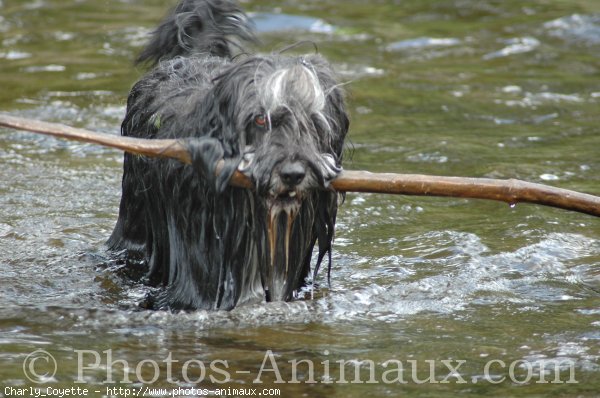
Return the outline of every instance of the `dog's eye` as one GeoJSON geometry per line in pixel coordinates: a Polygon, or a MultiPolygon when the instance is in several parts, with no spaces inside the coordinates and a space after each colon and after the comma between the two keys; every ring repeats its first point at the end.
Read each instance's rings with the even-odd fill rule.
{"type": "Polygon", "coordinates": [[[264,128],[266,125],[266,119],[264,115],[259,115],[255,117],[254,121],[257,126],[264,128]]]}

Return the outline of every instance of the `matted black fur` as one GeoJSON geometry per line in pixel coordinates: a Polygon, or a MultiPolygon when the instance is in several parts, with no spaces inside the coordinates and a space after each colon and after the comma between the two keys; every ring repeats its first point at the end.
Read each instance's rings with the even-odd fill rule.
{"type": "Polygon", "coordinates": [[[280,54],[232,56],[240,42],[254,40],[252,24],[237,4],[228,0],[182,0],[158,27],[137,61],[149,63],[154,67],[131,90],[122,127],[122,135],[145,138],[180,138],[192,152],[193,166],[171,160],[125,155],[122,194],[118,222],[108,242],[109,248],[145,256],[149,266],[148,282],[164,288],[154,301],[154,308],[185,309],[230,309],[240,304],[255,301],[290,300],[303,285],[311,269],[312,250],[316,247],[315,275],[324,256],[331,253],[338,197],[327,185],[341,170],[343,146],[349,123],[341,90],[328,63],[320,55],[286,56],[280,54]],[[255,182],[255,191],[228,186],[228,180],[237,167],[255,182]],[[225,159],[225,170],[217,177],[213,176],[219,159],[225,159]]]}

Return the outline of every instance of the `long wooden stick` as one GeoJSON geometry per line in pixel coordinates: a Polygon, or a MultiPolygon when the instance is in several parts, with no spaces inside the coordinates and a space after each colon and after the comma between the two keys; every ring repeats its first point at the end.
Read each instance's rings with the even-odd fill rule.
{"type": "Polygon", "coordinates": [[[142,139],[98,133],[84,129],[72,127],[62,124],[27,119],[4,114],[0,114],[0,126],[8,127],[19,130],[23,130],[51,136],[101,145],[115,148],[132,153],[155,157],[163,157],[176,159],[189,164],[191,160],[189,153],[186,147],[176,140],[164,139],[142,139]]]}
{"type": "MultiPolygon", "coordinates": [[[[545,185],[513,179],[503,180],[484,178],[473,178],[434,176],[410,174],[372,173],[365,171],[347,171],[342,172],[331,184],[335,190],[343,192],[362,192],[428,196],[455,197],[496,200],[512,204],[523,202],[545,205],[579,212],[600,217],[600,197],[545,185]]],[[[115,148],[132,153],[155,157],[171,158],[190,164],[191,158],[184,141],[165,139],[143,139],[109,135],[59,124],[25,119],[0,113],[0,126],[23,130],[74,140],[98,144],[115,148]]],[[[237,171],[232,178],[231,184],[239,187],[254,188],[250,179],[237,171]]]]}

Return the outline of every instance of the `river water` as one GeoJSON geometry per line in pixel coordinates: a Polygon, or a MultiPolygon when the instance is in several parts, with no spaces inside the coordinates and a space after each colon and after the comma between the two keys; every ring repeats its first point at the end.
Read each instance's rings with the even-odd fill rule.
{"type": "MultiPolygon", "coordinates": [[[[124,396],[144,388],[256,388],[258,393],[280,392],[283,397],[479,396],[600,397],[600,221],[590,216],[537,206],[472,200],[348,194],[338,219],[331,288],[323,288],[313,300],[240,307],[230,312],[165,313],[136,309],[147,288],[132,282],[118,264],[107,263],[103,245],[117,218],[122,153],[105,148],[1,129],[0,140],[0,397],[35,393],[30,386],[55,395],[70,387],[88,388],[87,396],[124,396]]],[[[255,51],[274,51],[301,40],[313,41],[335,66],[347,88],[352,121],[346,169],[520,179],[600,194],[600,3],[596,0],[514,0],[288,1],[243,1],[256,20],[262,43],[255,51]]],[[[144,71],[131,63],[149,32],[173,1],[145,0],[0,0],[0,112],[117,134],[129,88],[144,71]]],[[[192,397],[192,391],[174,391],[192,397]]],[[[311,44],[300,50],[315,51],[311,44]]]]}

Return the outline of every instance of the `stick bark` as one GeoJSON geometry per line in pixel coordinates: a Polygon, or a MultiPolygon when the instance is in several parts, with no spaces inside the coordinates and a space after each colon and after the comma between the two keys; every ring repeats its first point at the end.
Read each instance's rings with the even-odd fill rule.
{"type": "MultiPolygon", "coordinates": [[[[514,179],[502,180],[498,179],[434,176],[414,174],[373,173],[365,171],[357,171],[345,170],[331,182],[332,189],[342,192],[360,192],[424,196],[455,197],[501,201],[512,205],[521,202],[539,204],[583,213],[600,217],[600,197],[574,191],[514,179]]],[[[0,126],[74,140],[98,144],[145,156],[171,158],[189,164],[191,158],[184,141],[165,139],[143,139],[110,135],[59,124],[21,118],[0,113],[0,126]]],[[[230,181],[231,185],[253,189],[253,183],[249,178],[240,172],[236,172],[230,181]]]]}

